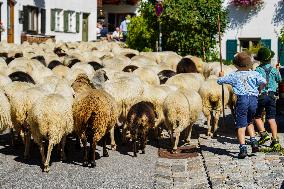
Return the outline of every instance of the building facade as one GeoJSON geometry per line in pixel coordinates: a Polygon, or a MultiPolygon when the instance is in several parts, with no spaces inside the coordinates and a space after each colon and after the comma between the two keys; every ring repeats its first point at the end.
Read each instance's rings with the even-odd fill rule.
{"type": "Polygon", "coordinates": [[[1,20],[4,31],[1,32],[1,40],[6,40],[9,42],[18,44],[22,42],[23,36],[28,35],[42,37],[54,36],[57,41],[88,41],[96,39],[97,8],[97,0],[86,0],[82,1],[74,0],[67,0],[65,1],[59,0],[0,0],[1,4],[1,20]]]}
{"type": "MultiPolygon", "coordinates": [[[[222,55],[224,59],[228,60],[232,60],[235,53],[244,50],[249,50],[252,52],[260,46],[266,46],[270,48],[275,52],[275,56],[273,61],[278,61],[278,58],[280,58],[281,64],[284,65],[284,54],[281,49],[282,45],[279,39],[280,30],[284,25],[284,2],[281,0],[263,0],[263,5],[255,9],[253,8],[239,8],[232,4],[230,0],[224,0],[224,7],[228,9],[229,17],[229,25],[227,29],[224,33],[222,40],[222,55]]],[[[283,50],[284,52],[284,45],[283,50]]]]}
{"type": "Polygon", "coordinates": [[[126,15],[130,15],[132,16],[137,14],[138,7],[139,5],[138,0],[102,0],[102,7],[101,12],[104,19],[104,23],[107,23],[110,32],[114,31],[116,26],[117,27],[121,25],[119,24],[125,19],[126,15]]]}

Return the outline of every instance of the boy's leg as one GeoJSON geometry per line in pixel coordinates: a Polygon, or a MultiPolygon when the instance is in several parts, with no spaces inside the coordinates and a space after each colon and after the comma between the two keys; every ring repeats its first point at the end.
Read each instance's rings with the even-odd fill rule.
{"type": "Polygon", "coordinates": [[[247,117],[247,121],[249,125],[247,126],[247,130],[250,137],[250,140],[252,149],[252,153],[254,153],[259,151],[257,139],[256,141],[255,136],[255,132],[253,122],[254,118],[257,108],[258,100],[256,96],[250,96],[249,99],[249,107],[247,117]]]}
{"type": "Polygon", "coordinates": [[[236,106],[236,122],[237,132],[237,136],[240,146],[240,153],[238,154],[238,158],[241,159],[245,158],[247,155],[247,148],[245,144],[245,134],[246,128],[248,124],[247,120],[248,106],[248,96],[238,96],[236,106]]]}
{"type": "Polygon", "coordinates": [[[268,122],[270,126],[272,134],[272,136],[275,140],[277,137],[277,124],[275,120],[276,119],[269,119],[268,122]]]}
{"type": "Polygon", "coordinates": [[[262,112],[263,112],[266,105],[267,96],[266,96],[263,95],[258,98],[258,103],[256,112],[255,117],[255,122],[258,130],[259,130],[261,138],[259,139],[258,144],[261,145],[265,143],[266,141],[270,140],[270,139],[269,135],[265,129],[264,124],[261,118],[262,116],[262,112]]]}
{"type": "Polygon", "coordinates": [[[237,131],[237,137],[240,145],[244,145],[245,143],[245,135],[246,127],[242,127],[244,128],[238,128],[237,131]]]}

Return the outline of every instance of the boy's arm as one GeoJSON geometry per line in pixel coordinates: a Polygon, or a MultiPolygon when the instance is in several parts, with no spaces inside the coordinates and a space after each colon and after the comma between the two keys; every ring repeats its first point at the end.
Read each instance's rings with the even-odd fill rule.
{"type": "Polygon", "coordinates": [[[279,83],[282,81],[282,78],[279,70],[276,70],[276,82],[279,83]]]}
{"type": "MultiPolygon", "coordinates": [[[[221,77],[217,80],[217,82],[219,85],[224,84],[231,84],[232,82],[232,80],[233,78],[231,74],[228,74],[228,75],[221,77]]],[[[224,73],[220,73],[219,76],[222,76],[223,74],[224,73]]]]}

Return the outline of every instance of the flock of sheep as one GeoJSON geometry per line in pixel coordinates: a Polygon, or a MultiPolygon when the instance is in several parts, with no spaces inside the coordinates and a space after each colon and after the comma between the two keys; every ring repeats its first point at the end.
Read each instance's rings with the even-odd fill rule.
{"type": "MultiPolygon", "coordinates": [[[[186,131],[186,142],[190,142],[192,126],[203,112],[207,119],[208,129],[208,135],[213,135],[217,129],[218,121],[222,108],[222,89],[216,82],[220,68],[219,63],[204,63],[200,58],[193,56],[182,57],[174,52],[139,52],[135,50],[121,47],[119,43],[102,41],[98,42],[57,42],[48,41],[40,44],[32,44],[24,43],[19,45],[0,42],[0,132],[10,129],[13,141],[15,131],[22,139],[25,147],[24,158],[29,158],[29,149],[31,136],[39,147],[43,165],[43,171],[48,172],[51,153],[54,145],[59,144],[60,148],[60,156],[63,161],[66,157],[64,150],[67,135],[74,134],[81,140],[83,147],[83,166],[95,166],[95,152],[98,141],[103,140],[103,156],[108,156],[106,145],[106,136],[110,131],[111,149],[116,150],[116,143],[114,139],[114,127],[122,127],[123,136],[123,142],[132,138],[134,157],[140,148],[144,154],[149,129],[153,130],[158,139],[161,134],[159,128],[164,127],[169,133],[173,142],[172,151],[176,152],[181,132],[186,131]],[[48,141],[47,155],[45,155],[45,149],[44,141],[48,141]],[[211,129],[211,114],[214,110],[213,123],[213,129],[211,129]],[[87,142],[91,143],[89,151],[87,151],[87,142]]],[[[230,86],[224,86],[224,104],[233,110],[235,99],[230,86]]],[[[234,66],[227,66],[223,65],[225,74],[236,70],[234,66]]]]}

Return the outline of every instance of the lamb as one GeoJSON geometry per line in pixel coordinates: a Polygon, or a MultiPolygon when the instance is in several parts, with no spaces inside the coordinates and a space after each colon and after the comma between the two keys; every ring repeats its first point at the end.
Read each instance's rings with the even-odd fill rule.
{"type": "Polygon", "coordinates": [[[190,143],[191,133],[193,124],[196,122],[199,116],[202,111],[202,100],[199,94],[195,91],[181,90],[172,93],[168,95],[164,102],[163,106],[163,110],[165,117],[165,124],[171,135],[172,142],[174,142],[172,153],[176,153],[180,135],[180,133],[186,129],[187,131],[187,135],[186,142],[190,143]],[[175,137],[175,141],[173,141],[173,137],[175,137]]]}
{"type": "Polygon", "coordinates": [[[117,105],[112,97],[107,93],[101,90],[95,89],[88,78],[86,74],[80,74],[76,79],[72,85],[75,92],[75,100],[73,106],[74,130],[80,138],[82,142],[84,147],[84,151],[83,166],[87,166],[90,162],[91,167],[96,167],[95,158],[95,153],[97,142],[103,138],[103,156],[107,157],[108,153],[106,147],[106,133],[110,131],[114,126],[118,118],[117,105]],[[87,139],[90,142],[89,161],[89,163],[87,158],[87,139]]]}
{"type": "Polygon", "coordinates": [[[138,143],[138,147],[140,142],[142,153],[143,154],[145,154],[145,148],[147,141],[147,137],[149,129],[154,128],[155,124],[155,120],[156,116],[153,104],[149,102],[143,101],[132,106],[129,111],[127,115],[127,127],[130,131],[133,144],[133,147],[134,157],[137,157],[137,151],[138,153],[137,145],[138,143]]]}
{"type": "MultiPolygon", "coordinates": [[[[207,119],[208,130],[207,133],[208,136],[215,136],[218,128],[218,123],[221,111],[222,111],[222,89],[221,85],[218,85],[216,79],[207,79],[203,84],[199,90],[199,93],[202,99],[202,110],[204,114],[207,119]],[[212,114],[214,119],[213,124],[213,131],[211,131],[212,127],[211,126],[211,116],[212,114]],[[213,110],[215,110],[215,115],[213,115],[213,110]]],[[[229,91],[227,87],[224,87],[224,104],[227,105],[229,101],[229,91]]]]}
{"type": "Polygon", "coordinates": [[[42,158],[42,162],[44,166],[43,171],[48,173],[50,169],[49,166],[50,158],[53,146],[62,142],[61,153],[61,161],[66,159],[64,151],[65,144],[66,140],[66,136],[72,132],[74,121],[73,123],[72,106],[72,102],[69,101],[62,96],[57,94],[52,94],[39,99],[35,103],[28,114],[28,123],[30,126],[31,132],[35,142],[38,144],[42,158]],[[43,141],[44,139],[48,140],[48,146],[47,155],[45,158],[44,150],[44,146],[43,141]]]}

